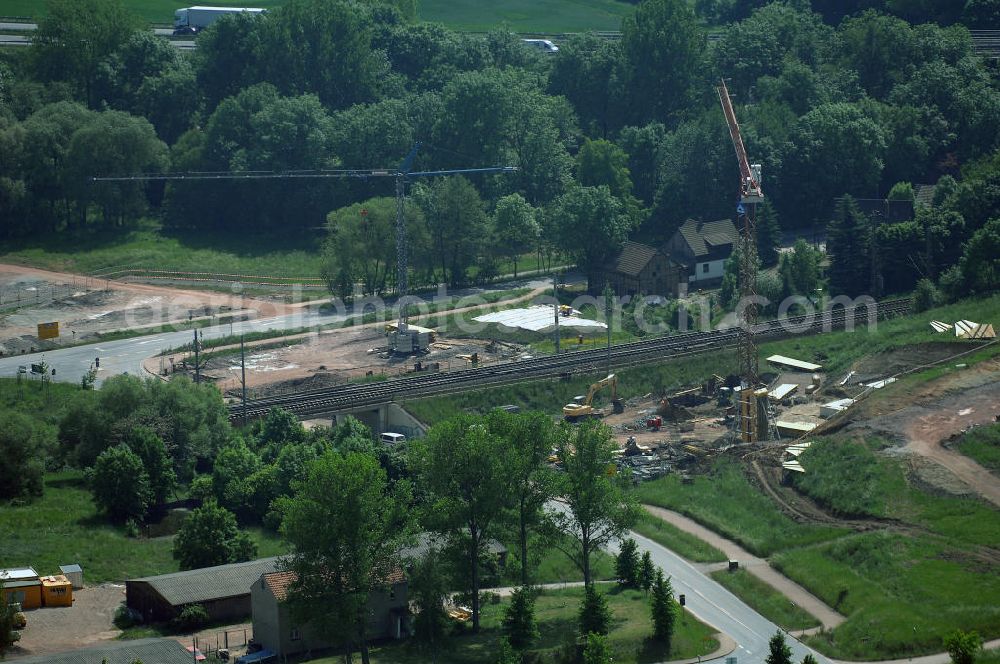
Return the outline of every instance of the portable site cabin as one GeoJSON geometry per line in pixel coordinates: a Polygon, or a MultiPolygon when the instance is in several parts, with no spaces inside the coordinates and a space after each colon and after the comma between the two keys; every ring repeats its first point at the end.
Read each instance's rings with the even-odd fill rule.
{"type": "Polygon", "coordinates": [[[0,581],[6,603],[19,603],[24,611],[42,607],[42,583],[37,573],[32,567],[0,570],[0,581]]]}
{"type": "Polygon", "coordinates": [[[61,607],[72,606],[73,599],[72,594],[72,584],[65,575],[54,575],[50,576],[41,577],[42,589],[42,602],[45,607],[61,607]]]}

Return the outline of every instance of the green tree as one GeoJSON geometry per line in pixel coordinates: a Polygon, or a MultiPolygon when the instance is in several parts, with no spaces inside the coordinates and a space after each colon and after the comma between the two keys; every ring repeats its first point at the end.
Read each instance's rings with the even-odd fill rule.
{"type": "Polygon", "coordinates": [[[982,650],[982,640],[976,631],[964,632],[959,630],[945,637],[944,644],[953,664],[973,664],[982,650]]]}
{"type": "Polygon", "coordinates": [[[855,296],[868,290],[871,282],[871,223],[860,210],[855,200],[850,196],[845,196],[838,203],[833,220],[827,228],[828,237],[827,252],[830,257],[829,279],[831,293],[855,296]]]}
{"type": "Polygon", "coordinates": [[[819,664],[817,659],[810,653],[807,653],[802,660],[801,664],[819,664]]]}
{"type": "Polygon", "coordinates": [[[432,546],[410,566],[409,577],[409,592],[416,606],[417,612],[413,620],[413,637],[420,647],[433,654],[441,651],[445,645],[451,624],[451,620],[443,607],[449,592],[446,575],[442,565],[440,551],[432,546]]]}
{"type": "Polygon", "coordinates": [[[651,589],[655,580],[655,567],[653,564],[650,551],[643,551],[641,560],[639,577],[640,581],[640,586],[647,594],[651,589]]]}
{"type": "Polygon", "coordinates": [[[502,637],[498,640],[496,654],[493,660],[493,664],[520,664],[522,660],[518,655],[507,637],[502,637]]]}
{"type": "Polygon", "coordinates": [[[655,639],[665,645],[665,650],[669,651],[673,638],[677,608],[674,602],[672,585],[669,578],[664,576],[662,569],[657,569],[655,579],[652,587],[651,610],[655,639]]]}
{"type": "Polygon", "coordinates": [[[702,57],[705,50],[705,37],[687,0],[648,0],[638,6],[634,13],[626,16],[622,22],[621,48],[628,75],[626,86],[630,115],[635,124],[672,119],[690,103],[694,84],[701,74],[702,57]]]}
{"type": "Polygon", "coordinates": [[[889,200],[914,201],[914,192],[913,185],[908,182],[898,182],[891,188],[887,198],[889,200]]]}
{"type": "Polygon", "coordinates": [[[626,538],[621,543],[619,552],[616,557],[616,576],[620,585],[627,587],[640,587],[640,559],[637,545],[634,539],[630,538],[626,538]]]}
{"type": "Polygon", "coordinates": [[[468,269],[475,263],[481,252],[487,236],[488,220],[479,193],[470,181],[460,175],[440,179],[430,186],[429,196],[422,197],[421,203],[443,281],[454,287],[466,282],[468,269]]]}
{"type": "Polygon", "coordinates": [[[841,194],[872,191],[879,182],[882,172],[887,144],[886,132],[858,106],[845,103],[833,103],[819,106],[800,118],[791,131],[789,148],[779,176],[783,183],[799,183],[783,196],[788,209],[797,209],[800,219],[807,221],[820,218],[826,213],[833,198],[841,194]],[[808,181],[802,179],[802,173],[809,173],[808,181]]]}
{"type": "Polygon", "coordinates": [[[792,653],[784,638],[784,634],[779,630],[773,635],[769,641],[769,653],[765,660],[765,664],[792,664],[792,653]]]}
{"type": "Polygon", "coordinates": [[[541,232],[536,216],[536,210],[519,194],[515,193],[501,198],[497,201],[493,219],[493,227],[497,243],[496,248],[499,254],[505,257],[513,263],[515,279],[517,275],[517,268],[520,256],[536,248],[541,232]]]}
{"type": "Polygon", "coordinates": [[[634,223],[625,212],[620,201],[614,197],[606,186],[593,187],[577,187],[564,194],[557,202],[556,222],[562,247],[571,256],[588,277],[588,290],[594,290],[601,286],[600,275],[604,266],[620,249],[634,223]]]}
{"type": "MultiPolygon", "coordinates": [[[[396,202],[394,198],[382,197],[338,209],[327,216],[327,241],[324,248],[324,276],[334,291],[343,297],[352,296],[354,282],[359,281],[365,294],[382,294],[390,282],[395,283],[396,249],[396,202]]],[[[409,224],[421,223],[413,216],[417,209],[406,209],[405,213],[409,224]]]]}
{"type": "Polygon", "coordinates": [[[142,459],[124,444],[104,450],[96,459],[90,482],[95,504],[115,522],[123,523],[129,519],[142,520],[145,516],[153,498],[148,475],[143,466],[142,459]]]}
{"type": "Polygon", "coordinates": [[[148,427],[140,425],[130,429],[123,438],[124,444],[141,459],[143,467],[149,478],[149,486],[151,493],[151,505],[159,505],[164,503],[169,495],[176,487],[176,476],[170,458],[167,453],[163,441],[153,430],[148,427]]]}
{"type": "Polygon", "coordinates": [[[253,486],[248,479],[261,469],[261,460],[242,440],[237,440],[221,450],[214,464],[212,474],[213,489],[220,506],[239,514],[243,519],[252,515],[253,486]]]}
{"type": "Polygon", "coordinates": [[[611,664],[613,661],[611,647],[605,634],[589,633],[586,636],[586,640],[583,651],[583,664],[611,664]]]}
{"type": "Polygon", "coordinates": [[[975,293],[989,293],[1000,287],[1000,217],[989,220],[982,228],[975,232],[965,247],[959,265],[963,280],[968,292],[975,293]]]}
{"type": "Polygon", "coordinates": [[[653,204],[657,186],[657,178],[660,167],[658,155],[667,133],[663,123],[651,123],[641,127],[628,126],[622,129],[617,142],[628,155],[628,167],[634,187],[634,193],[647,208],[653,204]]]}
{"type": "Polygon", "coordinates": [[[784,291],[790,294],[798,294],[811,297],[819,285],[821,253],[803,239],[797,239],[792,251],[782,256],[779,272],[782,278],[784,291]]]}
{"type": "Polygon", "coordinates": [[[220,506],[214,500],[210,500],[192,511],[185,520],[174,539],[173,555],[183,570],[201,568],[252,560],[257,554],[256,546],[248,534],[239,529],[234,514],[220,506]]]}
{"type": "Polygon", "coordinates": [[[304,623],[311,622],[328,633],[340,637],[349,652],[359,649],[364,664],[368,664],[368,601],[370,593],[385,586],[392,573],[399,568],[399,552],[411,533],[409,512],[410,495],[408,482],[401,482],[390,488],[385,472],[372,456],[352,452],[344,455],[329,451],[310,464],[306,480],[294,484],[295,494],[284,502],[282,533],[293,546],[290,569],[298,575],[291,588],[290,601],[293,614],[304,623]]]}
{"type": "Polygon", "coordinates": [[[943,296],[931,279],[923,278],[918,281],[913,294],[913,307],[915,312],[923,312],[940,305],[943,301],[943,296]]]}
{"type": "Polygon", "coordinates": [[[488,415],[489,429],[501,438],[510,454],[507,469],[511,494],[511,510],[515,521],[520,562],[521,586],[530,585],[531,561],[529,557],[529,540],[533,534],[541,533],[547,528],[548,522],[543,510],[544,506],[553,497],[558,485],[554,474],[547,464],[547,459],[556,442],[556,431],[551,419],[542,413],[513,414],[497,409],[488,415]]]}
{"type": "Polygon", "coordinates": [[[512,647],[517,650],[523,650],[531,646],[538,637],[539,633],[535,620],[533,591],[530,587],[522,586],[512,592],[510,603],[505,610],[502,625],[503,632],[512,647]]]}
{"type": "Polygon", "coordinates": [[[585,584],[589,586],[593,583],[590,561],[593,553],[623,535],[637,518],[637,509],[634,497],[627,490],[624,479],[615,473],[614,452],[617,448],[610,429],[599,422],[590,420],[576,426],[562,425],[557,453],[565,471],[560,477],[562,483],[559,491],[565,502],[565,509],[553,513],[554,524],[566,536],[572,547],[559,545],[582,571],[585,584]]]}
{"type": "Polygon", "coordinates": [[[43,492],[43,481],[46,457],[55,450],[54,431],[29,416],[6,409],[0,409],[0,499],[29,498],[41,496],[43,492]]]}
{"type": "Polygon", "coordinates": [[[600,37],[594,33],[575,34],[560,44],[560,50],[554,61],[549,77],[549,92],[566,97],[573,106],[587,134],[607,138],[623,121],[623,65],[620,42],[600,37]]]}
{"type": "Polygon", "coordinates": [[[631,196],[633,187],[628,166],[628,156],[616,143],[603,139],[592,140],[585,139],[576,157],[577,176],[580,183],[585,186],[607,186],[613,195],[621,200],[625,200],[631,196]]]}
{"type": "Polygon", "coordinates": [[[4,590],[4,582],[0,581],[0,611],[0,657],[3,657],[6,650],[19,640],[20,635],[16,628],[16,612],[13,605],[7,601],[7,596],[4,590]]]}
{"type": "Polygon", "coordinates": [[[592,585],[586,585],[583,601],[581,605],[578,617],[579,629],[582,637],[592,633],[606,635],[610,631],[611,613],[605,597],[592,585]]]}
{"type": "Polygon", "coordinates": [[[777,265],[779,260],[779,250],[782,238],[781,230],[776,209],[770,199],[766,199],[758,211],[756,223],[757,254],[761,262],[762,267],[768,268],[777,265]]]}
{"type": "Polygon", "coordinates": [[[425,522],[434,530],[463,538],[467,547],[464,558],[468,569],[472,596],[473,630],[478,633],[480,622],[480,563],[486,541],[498,528],[511,496],[507,471],[509,452],[501,438],[490,431],[485,422],[470,416],[460,416],[432,427],[425,438],[414,442],[410,450],[410,462],[419,486],[426,497],[425,522]]]}
{"type": "Polygon", "coordinates": [[[32,37],[31,54],[35,68],[43,80],[68,81],[75,86],[79,98],[92,108],[97,106],[95,85],[101,60],[113,53],[141,28],[141,23],[137,16],[125,8],[121,0],[53,0],[46,6],[46,11],[32,37]]]}

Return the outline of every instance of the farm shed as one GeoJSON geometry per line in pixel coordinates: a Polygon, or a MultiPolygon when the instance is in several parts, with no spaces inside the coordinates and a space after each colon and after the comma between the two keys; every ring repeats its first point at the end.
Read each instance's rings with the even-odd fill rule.
{"type": "Polygon", "coordinates": [[[205,608],[211,621],[230,621],[247,619],[251,614],[250,588],[261,575],[278,570],[278,556],[241,563],[237,563],[130,580],[126,580],[126,605],[137,612],[147,621],[157,622],[170,620],[178,616],[186,605],[199,604],[205,608]]]}

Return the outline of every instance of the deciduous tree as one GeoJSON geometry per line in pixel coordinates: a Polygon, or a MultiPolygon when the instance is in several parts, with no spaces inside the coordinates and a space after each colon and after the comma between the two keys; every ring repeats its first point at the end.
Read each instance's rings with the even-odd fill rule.
{"type": "Polygon", "coordinates": [[[233,513],[220,506],[214,500],[210,500],[200,507],[195,509],[188,515],[174,539],[173,556],[184,570],[248,561],[256,557],[257,549],[249,535],[239,529],[233,513]]]}
{"type": "Polygon", "coordinates": [[[575,426],[562,425],[557,453],[566,471],[561,476],[560,492],[565,502],[565,508],[552,513],[556,526],[575,546],[562,548],[577,565],[583,574],[585,584],[589,586],[593,582],[590,564],[593,553],[624,534],[636,519],[637,509],[634,498],[627,492],[623,478],[616,473],[613,451],[617,448],[609,428],[599,422],[591,420],[575,426]]]}
{"type": "Polygon", "coordinates": [[[91,478],[91,487],[95,504],[116,522],[123,523],[129,519],[140,520],[144,518],[153,499],[148,475],[143,466],[142,459],[124,444],[105,450],[97,457],[91,478]]]}
{"type": "Polygon", "coordinates": [[[507,472],[510,453],[502,439],[490,430],[484,421],[470,416],[459,416],[432,427],[425,438],[415,442],[410,451],[410,463],[426,501],[425,520],[427,526],[440,532],[463,538],[467,546],[465,558],[471,583],[473,630],[478,632],[480,621],[480,560],[486,542],[495,532],[510,501],[510,487],[507,472]]]}
{"type": "Polygon", "coordinates": [[[309,465],[307,479],[294,483],[295,494],[283,506],[282,532],[293,546],[290,568],[297,576],[290,589],[290,603],[293,614],[342,640],[348,652],[359,650],[364,664],[368,664],[368,602],[370,593],[384,587],[393,572],[399,569],[399,552],[410,534],[408,483],[398,483],[390,489],[384,471],[373,457],[359,453],[340,454],[330,450],[309,465]]]}

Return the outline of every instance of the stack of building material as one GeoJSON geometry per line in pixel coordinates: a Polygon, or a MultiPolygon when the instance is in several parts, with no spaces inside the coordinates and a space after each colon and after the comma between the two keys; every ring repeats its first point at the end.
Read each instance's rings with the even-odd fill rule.
{"type": "Polygon", "coordinates": [[[938,333],[944,332],[952,329],[953,326],[947,323],[935,320],[932,320],[930,324],[933,330],[938,333]]]}
{"type": "Polygon", "coordinates": [[[823,404],[820,409],[820,416],[825,419],[830,418],[850,407],[854,403],[853,399],[846,398],[823,404]]]}
{"type": "Polygon", "coordinates": [[[997,337],[992,324],[980,324],[967,320],[957,321],[954,327],[956,337],[967,339],[992,339],[997,337]]]}
{"type": "Polygon", "coordinates": [[[795,391],[799,386],[793,383],[785,383],[777,386],[769,392],[769,397],[773,400],[780,402],[795,391]]]}
{"type": "Polygon", "coordinates": [[[807,472],[798,459],[801,454],[812,445],[812,441],[807,441],[787,447],[785,451],[785,456],[782,462],[782,468],[787,471],[802,473],[807,472]]]}

